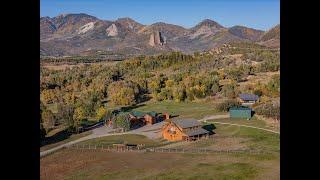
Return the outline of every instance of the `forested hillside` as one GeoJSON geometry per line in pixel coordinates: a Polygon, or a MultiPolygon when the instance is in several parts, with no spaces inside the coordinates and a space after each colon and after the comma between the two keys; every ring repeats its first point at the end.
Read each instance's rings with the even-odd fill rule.
{"type": "Polygon", "coordinates": [[[201,53],[195,53],[192,55],[187,55],[177,52],[173,52],[159,55],[149,56],[140,56],[127,59],[110,66],[99,63],[81,66],[77,66],[63,70],[52,70],[41,66],[41,83],[40,87],[41,95],[41,126],[48,132],[52,129],[62,125],[72,128],[77,127],[85,119],[92,119],[99,120],[104,117],[111,107],[120,106],[128,106],[140,103],[146,101],[162,101],[166,100],[179,102],[184,101],[193,101],[213,97],[226,97],[231,99],[236,97],[239,93],[248,92],[257,94],[263,98],[265,102],[279,98],[280,86],[280,79],[279,75],[280,63],[280,52],[252,43],[235,43],[214,50],[201,53]],[[251,81],[252,78],[274,72],[276,74],[260,82],[251,81]]]}

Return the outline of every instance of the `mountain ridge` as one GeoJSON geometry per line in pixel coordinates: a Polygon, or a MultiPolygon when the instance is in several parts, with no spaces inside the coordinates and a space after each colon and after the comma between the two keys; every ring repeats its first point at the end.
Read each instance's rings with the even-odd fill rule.
{"type": "Polygon", "coordinates": [[[169,51],[180,51],[186,53],[192,53],[196,51],[202,51],[214,48],[225,43],[236,41],[251,41],[255,42],[261,40],[261,35],[266,32],[243,26],[234,26],[230,28],[224,27],[218,23],[210,19],[205,19],[191,28],[185,28],[182,26],[161,22],[156,22],[150,25],[144,25],[128,17],[119,18],[113,21],[106,20],[102,20],[93,16],[83,13],[79,14],[63,14],[51,18],[47,16],[40,18],[40,43],[41,55],[57,56],[70,55],[78,55],[90,49],[106,51],[112,51],[116,53],[121,52],[130,52],[134,54],[151,54],[169,51]]]}

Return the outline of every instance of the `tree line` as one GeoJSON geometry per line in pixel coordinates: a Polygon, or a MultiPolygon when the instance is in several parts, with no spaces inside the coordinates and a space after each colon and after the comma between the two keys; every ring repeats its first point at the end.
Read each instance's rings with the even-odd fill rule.
{"type": "MultiPolygon", "coordinates": [[[[110,108],[114,106],[130,106],[145,101],[147,96],[157,101],[169,100],[178,101],[191,101],[211,96],[218,95],[233,98],[241,91],[238,87],[237,83],[245,80],[247,76],[261,72],[278,71],[280,67],[279,59],[275,58],[268,59],[264,59],[257,65],[253,65],[249,63],[244,63],[239,66],[235,64],[232,60],[220,55],[205,54],[196,53],[192,55],[188,55],[177,52],[172,52],[164,54],[151,56],[137,56],[120,62],[112,66],[106,66],[102,64],[93,64],[80,67],[67,68],[66,70],[52,70],[42,67],[40,73],[41,129],[45,129],[46,132],[58,125],[65,125],[74,130],[80,126],[82,121],[89,118],[94,119],[98,121],[106,117],[110,108]],[[225,85],[220,82],[224,80],[231,81],[225,85]]],[[[275,77],[266,85],[259,85],[251,91],[261,95],[278,96],[280,90],[279,83],[279,78],[275,77]]]]}

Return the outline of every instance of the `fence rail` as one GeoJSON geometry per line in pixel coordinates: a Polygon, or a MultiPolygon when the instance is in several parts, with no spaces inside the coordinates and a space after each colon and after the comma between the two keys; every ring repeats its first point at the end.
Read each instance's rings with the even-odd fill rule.
{"type": "Polygon", "coordinates": [[[245,153],[250,154],[271,154],[272,152],[265,151],[249,150],[216,150],[204,148],[195,148],[191,149],[179,148],[158,148],[160,147],[154,148],[156,147],[148,148],[141,148],[143,149],[129,147],[123,148],[117,148],[113,147],[115,146],[99,144],[101,145],[89,145],[91,144],[79,145],[76,144],[71,146],[67,147],[68,149],[85,150],[103,151],[110,152],[143,152],[164,153],[182,153],[201,154],[224,153],[237,154],[241,154],[245,153]]]}

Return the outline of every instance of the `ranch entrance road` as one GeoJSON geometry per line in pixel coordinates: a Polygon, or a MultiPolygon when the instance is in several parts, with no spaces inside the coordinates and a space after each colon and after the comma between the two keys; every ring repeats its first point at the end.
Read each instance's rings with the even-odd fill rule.
{"type": "MultiPolygon", "coordinates": [[[[144,135],[151,139],[156,139],[161,137],[161,133],[160,133],[162,125],[164,124],[164,122],[160,122],[155,124],[142,127],[137,129],[122,133],[119,133],[111,134],[112,129],[105,126],[100,127],[95,129],[93,129],[93,133],[87,136],[81,138],[58,146],[48,150],[40,152],[40,157],[47,155],[63,148],[65,148],[77,143],[88,140],[107,136],[119,135],[128,134],[139,134],[144,135]]],[[[262,128],[252,126],[235,124],[229,123],[218,122],[210,121],[213,123],[231,125],[251,128],[258,129],[274,133],[280,134],[280,132],[262,128]]],[[[231,117],[227,114],[222,114],[218,115],[215,115],[207,116],[199,120],[200,122],[209,120],[230,118],[228,117],[231,117]]]]}

